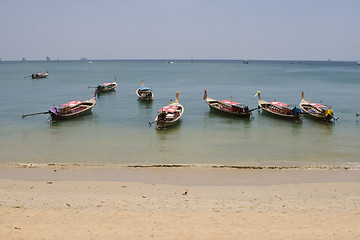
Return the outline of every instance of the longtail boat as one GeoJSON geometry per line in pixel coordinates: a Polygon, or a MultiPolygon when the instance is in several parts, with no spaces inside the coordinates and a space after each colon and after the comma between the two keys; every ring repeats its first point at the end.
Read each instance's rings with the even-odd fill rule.
{"type": "Polygon", "coordinates": [[[145,101],[151,101],[154,96],[153,91],[152,93],[152,88],[147,86],[144,86],[144,83],[142,79],[142,83],[141,85],[136,91],[136,93],[139,99],[145,101]]]}
{"type": "Polygon", "coordinates": [[[103,83],[98,85],[97,87],[92,87],[97,89],[99,93],[103,93],[108,92],[114,90],[117,85],[116,81],[116,77],[115,76],[114,82],[103,83]]]}
{"type": "Polygon", "coordinates": [[[258,97],[258,106],[264,110],[264,111],[277,116],[287,119],[297,121],[302,121],[302,113],[300,109],[295,106],[288,105],[288,104],[276,101],[270,102],[265,101],[261,99],[260,92],[259,90],[256,94],[258,97]]]}
{"type": "Polygon", "coordinates": [[[302,98],[299,105],[303,112],[315,119],[321,120],[326,122],[330,122],[334,120],[334,114],[333,110],[329,109],[331,108],[331,106],[327,106],[319,103],[315,103],[308,101],[304,100],[304,92],[302,92],[302,98]]]}
{"type": "Polygon", "coordinates": [[[50,114],[50,121],[52,122],[56,120],[60,120],[73,118],[86,113],[89,113],[93,107],[96,103],[96,96],[97,92],[96,90],[94,97],[88,100],[84,101],[73,101],[63,104],[56,106],[51,107],[48,111],[44,112],[30,114],[22,115],[22,118],[29,116],[41,114],[50,114]]]}
{"type": "Polygon", "coordinates": [[[240,103],[234,102],[230,100],[223,100],[219,101],[208,97],[207,92],[208,91],[204,90],[204,99],[211,109],[222,112],[237,116],[243,118],[250,118],[252,110],[249,110],[248,106],[245,105],[240,103]]]}
{"type": "Polygon", "coordinates": [[[184,111],[184,108],[178,101],[179,92],[176,92],[176,98],[175,102],[170,102],[172,103],[168,105],[163,107],[159,110],[158,109],[158,114],[154,122],[150,123],[149,122],[150,126],[154,123],[156,122],[157,124],[157,129],[165,129],[173,125],[178,122],[178,121],[181,117],[184,111]]]}
{"type": "Polygon", "coordinates": [[[33,79],[37,79],[46,78],[48,75],[48,70],[45,74],[41,73],[35,73],[31,75],[32,80],[33,79]]]}

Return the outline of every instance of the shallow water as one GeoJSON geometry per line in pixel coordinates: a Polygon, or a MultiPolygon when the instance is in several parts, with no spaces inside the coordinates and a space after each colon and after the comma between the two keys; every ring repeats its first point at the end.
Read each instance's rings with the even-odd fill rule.
{"type": "Polygon", "coordinates": [[[55,61],[51,62],[0,62],[0,81],[2,88],[0,98],[4,104],[0,105],[0,163],[60,163],[142,165],[163,164],[187,164],[241,166],[329,167],[360,167],[360,117],[355,117],[355,112],[359,112],[360,67],[353,62],[306,62],[291,64],[285,61],[252,61],[248,64],[243,64],[239,61],[176,61],[172,64],[162,61],[96,61],[92,64],[80,61],[55,61]],[[212,112],[202,98],[204,89],[208,91],[209,97],[220,100],[229,99],[246,104],[251,108],[257,107],[257,99],[253,95],[260,89],[263,100],[271,101],[275,99],[290,104],[298,104],[301,99],[301,91],[305,91],[305,98],[330,105],[339,119],[335,124],[328,124],[305,117],[303,123],[296,123],[274,117],[257,110],[253,112],[254,119],[246,120],[212,112]],[[112,82],[116,75],[118,85],[116,91],[101,95],[91,113],[75,119],[51,123],[47,123],[48,115],[39,115],[21,119],[21,114],[46,111],[52,106],[75,100],[87,100],[93,96],[95,90],[87,86],[95,86],[104,82],[112,82]],[[154,120],[158,109],[170,103],[170,99],[174,99],[176,90],[180,92],[179,100],[185,108],[180,124],[166,130],[156,130],[155,126],[149,127],[148,123],[154,120]],[[135,92],[142,80],[154,89],[155,98],[151,103],[138,101],[135,92]],[[40,71],[49,71],[49,77],[45,79],[23,78],[40,71]]]}

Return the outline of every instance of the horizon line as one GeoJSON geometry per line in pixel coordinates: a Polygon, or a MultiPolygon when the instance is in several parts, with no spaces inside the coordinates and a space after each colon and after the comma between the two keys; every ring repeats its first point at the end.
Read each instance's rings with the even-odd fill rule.
{"type": "Polygon", "coordinates": [[[153,58],[125,59],[89,59],[85,58],[77,59],[57,59],[51,60],[53,59],[47,60],[48,59],[40,60],[32,60],[34,59],[29,60],[24,58],[25,59],[15,60],[5,60],[0,58],[0,62],[47,62],[70,61],[84,61],[82,62],[91,61],[171,61],[169,62],[178,61],[280,61],[299,62],[359,62],[356,60],[334,60],[330,59],[316,60],[296,59],[298,60],[292,59],[228,59],[218,58],[220,59],[213,58],[205,59],[207,58],[202,59],[200,58],[196,59],[190,58],[178,58],[180,59],[172,58],[153,58]]]}

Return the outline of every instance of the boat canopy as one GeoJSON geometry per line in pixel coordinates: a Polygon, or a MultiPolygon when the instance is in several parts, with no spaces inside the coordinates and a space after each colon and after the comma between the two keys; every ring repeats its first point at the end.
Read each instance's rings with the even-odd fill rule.
{"type": "Polygon", "coordinates": [[[274,101],[269,104],[275,105],[281,107],[287,107],[288,105],[284,103],[275,101],[274,101]]]}
{"type": "Polygon", "coordinates": [[[104,83],[101,85],[106,86],[113,84],[114,83],[104,83]]]}
{"type": "Polygon", "coordinates": [[[158,109],[158,112],[167,112],[174,113],[178,108],[177,106],[169,105],[167,106],[162,107],[159,111],[158,109]]]}
{"type": "Polygon", "coordinates": [[[146,91],[151,90],[151,87],[144,86],[140,86],[140,91],[146,91]]]}
{"type": "Polygon", "coordinates": [[[73,107],[78,105],[82,103],[82,101],[74,101],[60,105],[60,107],[73,107]]]}
{"type": "Polygon", "coordinates": [[[221,102],[232,106],[243,105],[243,104],[235,102],[234,102],[227,100],[222,100],[221,102]]]}
{"type": "Polygon", "coordinates": [[[310,105],[317,108],[329,108],[321,104],[317,103],[309,103],[309,105],[310,105]]]}

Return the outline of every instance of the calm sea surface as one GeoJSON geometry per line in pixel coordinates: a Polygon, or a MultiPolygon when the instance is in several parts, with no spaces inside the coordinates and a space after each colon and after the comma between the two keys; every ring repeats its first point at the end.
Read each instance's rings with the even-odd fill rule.
{"type": "Polygon", "coordinates": [[[140,165],[167,164],[192,164],[196,165],[308,167],[341,167],[360,168],[360,117],[355,117],[355,112],[360,112],[360,67],[353,62],[305,62],[255,61],[244,64],[240,61],[175,61],[172,65],[165,61],[94,61],[92,65],[84,61],[20,62],[0,62],[1,103],[0,108],[0,163],[58,163],[140,165]],[[253,95],[260,89],[263,100],[271,101],[275,99],[290,104],[298,104],[301,99],[301,91],[305,91],[305,99],[330,105],[339,119],[335,124],[327,124],[310,119],[305,116],[301,124],[277,118],[257,110],[253,112],[254,119],[246,120],[212,112],[202,98],[204,89],[208,91],[209,97],[220,100],[233,98],[234,101],[246,104],[251,108],[257,107],[257,99],[253,95]],[[118,85],[116,91],[101,95],[91,114],[71,120],[53,123],[47,122],[49,115],[39,115],[21,119],[22,114],[46,111],[52,106],[75,100],[87,100],[93,96],[95,90],[87,86],[96,86],[101,83],[112,82],[116,75],[118,85]],[[176,90],[180,92],[179,102],[184,105],[185,110],[180,123],[172,128],[165,130],[156,130],[155,126],[149,127],[148,122],[153,121],[159,109],[174,99],[176,90]],[[148,103],[138,101],[135,91],[142,81],[153,88],[155,96],[153,102],[148,103]],[[49,71],[49,77],[44,79],[23,78],[33,73],[49,71]]]}

